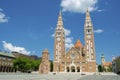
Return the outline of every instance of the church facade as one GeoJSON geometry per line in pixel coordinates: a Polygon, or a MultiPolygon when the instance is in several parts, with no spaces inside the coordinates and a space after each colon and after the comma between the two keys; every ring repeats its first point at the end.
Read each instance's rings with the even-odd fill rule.
{"type": "Polygon", "coordinates": [[[89,11],[87,9],[86,14],[86,15],[84,27],[84,38],[85,44],[83,45],[79,39],[76,42],[72,48],[70,48],[66,53],[65,48],[65,34],[62,18],[62,14],[60,11],[58,18],[57,26],[55,32],[54,50],[54,55],[53,68],[53,72],[95,72],[97,71],[96,62],[95,48],[94,43],[94,34],[92,22],[91,20],[89,11]]]}

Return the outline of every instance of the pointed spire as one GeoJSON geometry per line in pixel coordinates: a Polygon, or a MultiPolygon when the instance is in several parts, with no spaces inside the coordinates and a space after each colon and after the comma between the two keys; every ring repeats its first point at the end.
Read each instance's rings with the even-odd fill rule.
{"type": "Polygon", "coordinates": [[[91,18],[90,19],[90,14],[88,9],[87,7],[86,14],[86,20],[90,20],[91,18]]]}
{"type": "Polygon", "coordinates": [[[62,11],[60,9],[59,13],[57,25],[61,25],[63,27],[62,15],[62,11]]]}
{"type": "Polygon", "coordinates": [[[59,16],[62,16],[62,11],[60,9],[59,14],[59,16]]]}
{"type": "Polygon", "coordinates": [[[62,11],[60,10],[59,12],[58,21],[62,21],[62,11]]]}
{"type": "Polygon", "coordinates": [[[104,58],[104,55],[103,52],[101,57],[104,58]]]}
{"type": "Polygon", "coordinates": [[[82,47],[82,44],[79,39],[78,39],[74,46],[77,48],[82,47]]]}
{"type": "Polygon", "coordinates": [[[90,27],[92,28],[92,22],[90,16],[89,9],[87,7],[86,13],[85,24],[84,28],[85,26],[85,28],[89,26],[90,27]]]}

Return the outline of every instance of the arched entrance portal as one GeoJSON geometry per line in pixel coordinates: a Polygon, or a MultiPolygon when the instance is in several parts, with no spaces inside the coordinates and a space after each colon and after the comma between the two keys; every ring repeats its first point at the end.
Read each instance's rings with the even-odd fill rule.
{"type": "Polygon", "coordinates": [[[71,66],[71,72],[75,72],[75,67],[73,66],[71,66]]]}

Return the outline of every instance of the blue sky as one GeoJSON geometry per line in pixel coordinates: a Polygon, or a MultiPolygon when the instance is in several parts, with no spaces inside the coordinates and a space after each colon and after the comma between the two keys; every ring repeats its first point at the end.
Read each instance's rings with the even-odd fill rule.
{"type": "Polygon", "coordinates": [[[20,52],[20,51],[26,54],[34,54],[40,56],[41,56],[43,50],[46,48],[49,50],[51,59],[53,59],[54,43],[54,39],[52,36],[54,33],[56,26],[59,12],[60,8],[63,12],[63,18],[64,26],[66,29],[68,33],[67,37],[69,40],[68,44],[74,44],[78,38],[79,38],[84,45],[84,36],[83,32],[85,17],[85,10],[87,5],[90,9],[91,18],[92,20],[95,32],[95,40],[96,52],[97,62],[101,64],[100,57],[103,52],[106,58],[106,61],[111,61],[112,56],[116,56],[120,55],[120,46],[119,48],[120,42],[120,8],[119,10],[120,5],[119,4],[120,2],[115,0],[84,0],[85,5],[81,5],[78,3],[82,3],[83,0],[72,0],[0,0],[0,49],[3,51],[7,50],[8,51],[15,50],[20,52]]]}

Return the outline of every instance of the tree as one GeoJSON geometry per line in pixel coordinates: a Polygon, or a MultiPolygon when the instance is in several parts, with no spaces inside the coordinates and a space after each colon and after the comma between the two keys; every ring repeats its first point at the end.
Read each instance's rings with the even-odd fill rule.
{"type": "Polygon", "coordinates": [[[17,71],[26,72],[30,70],[30,71],[34,71],[33,70],[35,71],[38,70],[40,62],[42,61],[40,60],[32,60],[28,58],[24,57],[18,57],[20,58],[16,58],[13,62],[13,65],[14,67],[17,71]]]}
{"type": "Polygon", "coordinates": [[[41,59],[39,60],[33,60],[34,70],[35,71],[37,71],[39,68],[40,62],[41,64],[41,59]]]}
{"type": "Polygon", "coordinates": [[[50,65],[50,72],[53,72],[53,62],[51,60],[50,65]]]}
{"type": "Polygon", "coordinates": [[[99,72],[103,72],[103,67],[100,65],[98,65],[98,70],[99,72]]]}
{"type": "Polygon", "coordinates": [[[108,72],[112,72],[112,65],[109,65],[108,69],[107,70],[108,72]]]}

